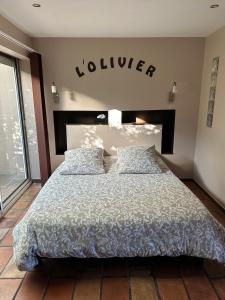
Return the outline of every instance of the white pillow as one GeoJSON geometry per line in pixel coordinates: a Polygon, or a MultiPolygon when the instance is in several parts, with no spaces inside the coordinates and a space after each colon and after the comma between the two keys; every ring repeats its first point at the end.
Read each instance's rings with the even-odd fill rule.
{"type": "Polygon", "coordinates": [[[117,155],[118,155],[117,168],[117,172],[121,174],[155,174],[162,173],[162,170],[157,159],[157,154],[155,148],[155,146],[147,147],[149,146],[127,146],[129,147],[124,147],[118,148],[117,155]]]}
{"type": "Polygon", "coordinates": [[[78,148],[70,150],[69,150],[65,152],[65,163],[61,171],[60,170],[60,174],[65,175],[94,175],[101,174],[105,173],[103,162],[103,149],[99,148],[78,148]]]}

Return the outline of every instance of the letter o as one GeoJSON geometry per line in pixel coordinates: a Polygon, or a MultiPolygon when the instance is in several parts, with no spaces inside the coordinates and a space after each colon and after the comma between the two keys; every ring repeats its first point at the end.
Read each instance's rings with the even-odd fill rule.
{"type": "Polygon", "coordinates": [[[94,72],[96,70],[96,66],[94,62],[90,61],[88,64],[88,68],[89,72],[94,72]]]}

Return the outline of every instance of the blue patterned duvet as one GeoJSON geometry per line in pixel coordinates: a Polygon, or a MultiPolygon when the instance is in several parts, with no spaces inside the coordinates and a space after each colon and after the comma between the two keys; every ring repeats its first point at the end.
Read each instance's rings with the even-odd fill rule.
{"type": "Polygon", "coordinates": [[[172,256],[187,255],[214,259],[225,264],[225,230],[211,215],[203,205],[189,189],[169,170],[161,174],[118,174],[110,172],[100,175],[60,175],[61,164],[42,189],[25,216],[15,228],[13,233],[14,239],[14,254],[18,268],[22,270],[32,270],[38,263],[38,257],[50,257],[54,258],[71,257],[124,257],[165,255],[172,256]]]}

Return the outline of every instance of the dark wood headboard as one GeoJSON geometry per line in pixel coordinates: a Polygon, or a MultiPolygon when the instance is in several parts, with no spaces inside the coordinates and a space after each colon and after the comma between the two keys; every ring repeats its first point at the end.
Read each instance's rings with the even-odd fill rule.
{"type": "MultiPolygon", "coordinates": [[[[55,141],[56,153],[58,155],[64,154],[67,149],[67,144],[66,125],[70,124],[79,125],[108,125],[108,111],[53,111],[54,119],[55,141]],[[103,113],[106,117],[103,119],[96,118],[103,113]]],[[[122,111],[122,123],[135,123],[137,117],[143,119],[146,123],[158,125],[162,125],[162,131],[161,154],[173,154],[174,137],[175,119],[175,110],[143,110],[141,111],[122,111]]]]}

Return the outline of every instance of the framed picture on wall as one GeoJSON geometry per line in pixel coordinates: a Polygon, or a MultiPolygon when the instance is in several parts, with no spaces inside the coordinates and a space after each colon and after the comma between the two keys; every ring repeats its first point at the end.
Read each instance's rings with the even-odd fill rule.
{"type": "Polygon", "coordinates": [[[219,57],[215,57],[212,62],[211,75],[210,85],[209,94],[208,104],[207,119],[207,126],[210,128],[212,128],[213,123],[213,119],[215,102],[216,90],[217,80],[219,65],[219,57]]]}

